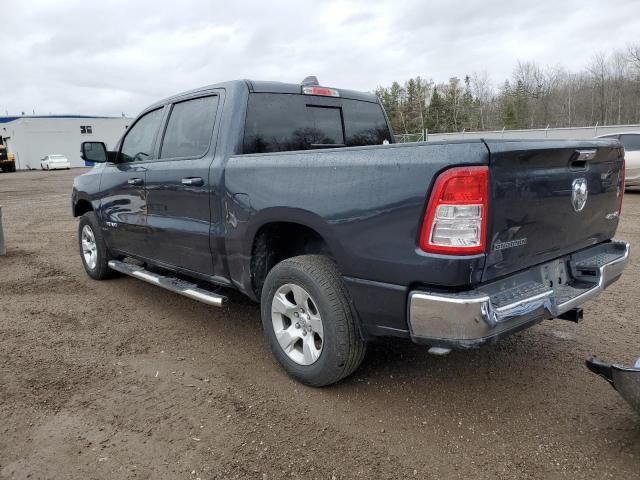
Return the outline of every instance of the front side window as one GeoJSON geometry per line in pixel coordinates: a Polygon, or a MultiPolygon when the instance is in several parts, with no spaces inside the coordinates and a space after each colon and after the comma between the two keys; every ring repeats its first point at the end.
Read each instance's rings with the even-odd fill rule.
{"type": "Polygon", "coordinates": [[[620,139],[623,144],[626,151],[640,151],[640,134],[623,134],[620,139]]]}
{"type": "Polygon", "coordinates": [[[386,140],[392,142],[392,137],[381,107],[378,103],[359,100],[314,97],[300,94],[285,94],[255,93],[250,95],[247,110],[243,153],[261,153],[345,146],[380,145],[386,140]]]}
{"type": "Polygon", "coordinates": [[[152,156],[155,137],[161,122],[162,116],[162,109],[161,108],[146,114],[138,120],[128,132],[122,144],[121,152],[122,160],[126,162],[139,161],[144,161],[152,156]]]}
{"type": "Polygon", "coordinates": [[[200,157],[208,151],[212,136],[218,102],[218,96],[210,96],[176,103],[173,107],[167,125],[161,150],[160,158],[171,158],[200,157]]]}

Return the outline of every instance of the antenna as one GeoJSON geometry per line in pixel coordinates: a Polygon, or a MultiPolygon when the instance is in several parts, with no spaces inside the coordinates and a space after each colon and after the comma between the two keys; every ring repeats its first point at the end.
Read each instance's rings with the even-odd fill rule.
{"type": "Polygon", "coordinates": [[[320,85],[316,76],[306,76],[300,84],[304,86],[317,85],[315,86],[320,85]]]}

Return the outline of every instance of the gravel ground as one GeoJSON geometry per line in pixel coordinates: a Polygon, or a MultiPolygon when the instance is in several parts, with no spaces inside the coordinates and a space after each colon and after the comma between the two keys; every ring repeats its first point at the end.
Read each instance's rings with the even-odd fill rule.
{"type": "MultiPolygon", "coordinates": [[[[637,316],[640,269],[634,260],[619,283],[585,307],[585,320],[581,325],[551,320],[486,348],[439,357],[428,356],[426,348],[403,341],[383,340],[371,344],[362,367],[350,378],[332,387],[314,390],[291,381],[275,363],[263,341],[258,306],[231,292],[230,307],[215,309],[127,277],[98,283],[85,276],[77,251],[76,220],[71,217],[69,195],[74,172],[24,172],[0,175],[0,202],[3,208],[8,255],[0,258],[0,478],[184,478],[320,478],[324,479],[367,478],[640,478],[640,419],[606,383],[587,371],[583,360],[591,354],[631,364],[640,353],[640,323],[637,316]]],[[[640,251],[640,193],[627,193],[619,235],[640,251]]]]}

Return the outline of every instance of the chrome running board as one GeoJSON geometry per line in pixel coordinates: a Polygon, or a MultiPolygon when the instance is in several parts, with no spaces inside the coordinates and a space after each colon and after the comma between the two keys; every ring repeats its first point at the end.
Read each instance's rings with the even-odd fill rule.
{"type": "Polygon", "coordinates": [[[108,264],[110,268],[121,273],[140,279],[148,283],[159,286],[173,292],[184,296],[213,306],[220,307],[226,303],[227,297],[203,289],[194,284],[181,280],[177,278],[160,275],[149,271],[139,266],[124,262],[115,260],[110,260],[108,264]]]}

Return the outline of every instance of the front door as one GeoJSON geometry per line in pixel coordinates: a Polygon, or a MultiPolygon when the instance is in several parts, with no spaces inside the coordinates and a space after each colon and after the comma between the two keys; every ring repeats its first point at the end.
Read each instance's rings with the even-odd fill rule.
{"type": "Polygon", "coordinates": [[[148,228],[146,224],[147,204],[145,186],[148,165],[153,159],[154,147],[162,118],[163,109],[159,108],[141,116],[126,134],[122,142],[118,162],[105,164],[101,179],[101,189],[103,193],[99,209],[99,215],[104,228],[107,243],[111,249],[127,254],[146,257],[148,253],[148,228]]]}
{"type": "Polygon", "coordinates": [[[147,222],[151,232],[153,259],[161,263],[205,275],[213,275],[212,254],[209,241],[212,218],[211,217],[210,200],[212,193],[209,174],[214,155],[215,143],[212,139],[219,102],[217,93],[195,98],[189,98],[173,104],[169,113],[157,160],[149,163],[146,178],[148,213],[147,222]]]}

